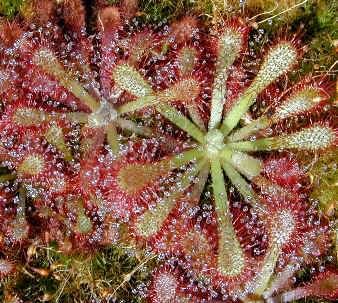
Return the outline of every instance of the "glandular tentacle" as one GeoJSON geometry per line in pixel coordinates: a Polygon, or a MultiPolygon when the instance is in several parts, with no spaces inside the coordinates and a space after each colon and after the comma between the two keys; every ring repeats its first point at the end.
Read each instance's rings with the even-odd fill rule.
{"type": "Polygon", "coordinates": [[[57,125],[57,124],[53,123],[48,129],[46,133],[45,132],[45,137],[48,142],[54,146],[60,151],[62,152],[66,161],[71,161],[73,158],[71,151],[65,140],[64,132],[63,132],[62,128],[57,125]]]}
{"type": "MultiPolygon", "coordinates": [[[[188,108],[190,108],[193,101],[198,95],[199,91],[199,85],[196,80],[191,78],[187,78],[178,82],[169,88],[158,93],[152,92],[148,95],[140,96],[135,101],[131,101],[126,103],[122,105],[117,109],[120,114],[123,114],[131,112],[142,109],[146,107],[153,106],[159,103],[168,103],[172,101],[178,101],[188,104],[188,108]]],[[[131,93],[135,93],[131,90],[127,90],[131,93]]]]}
{"type": "Polygon", "coordinates": [[[116,66],[113,71],[113,79],[115,82],[121,89],[126,91],[137,97],[143,97],[148,96],[153,94],[153,90],[151,86],[146,82],[142,76],[134,67],[129,65],[125,63],[126,64],[121,64],[116,66]]]}
{"type": "Polygon", "coordinates": [[[264,116],[262,116],[255,120],[250,122],[249,124],[241,128],[240,128],[231,134],[227,139],[228,142],[236,142],[247,138],[251,135],[256,133],[263,129],[264,129],[270,126],[271,122],[271,121],[268,117],[264,116]]]}

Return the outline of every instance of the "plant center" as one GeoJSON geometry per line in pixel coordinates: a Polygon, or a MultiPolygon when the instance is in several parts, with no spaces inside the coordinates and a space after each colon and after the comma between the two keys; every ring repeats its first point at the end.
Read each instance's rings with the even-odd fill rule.
{"type": "Polygon", "coordinates": [[[218,129],[212,129],[206,134],[205,139],[205,149],[207,154],[210,159],[212,159],[218,156],[219,152],[223,149],[225,145],[224,142],[224,136],[222,132],[218,129]]]}
{"type": "Polygon", "coordinates": [[[103,127],[115,121],[117,117],[117,112],[113,107],[111,104],[106,101],[102,100],[104,101],[101,101],[99,109],[89,115],[88,123],[91,127],[95,128],[96,127],[103,127]]]}

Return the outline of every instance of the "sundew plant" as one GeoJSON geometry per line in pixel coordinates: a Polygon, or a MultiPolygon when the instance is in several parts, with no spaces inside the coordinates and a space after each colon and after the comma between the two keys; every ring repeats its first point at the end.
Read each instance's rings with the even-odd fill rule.
{"type": "MultiPolygon", "coordinates": [[[[337,118],[332,93],[334,85],[328,77],[296,76],[305,50],[300,35],[282,31],[259,51],[249,45],[252,23],[244,16],[225,17],[212,25],[205,25],[201,19],[188,14],[170,23],[155,25],[143,22],[136,0],[124,0],[117,4],[110,1],[95,1],[89,18],[81,0],[48,1],[31,1],[23,6],[21,16],[11,21],[3,19],[0,24],[0,162],[0,278],[4,281],[28,269],[18,260],[29,262],[34,253],[32,247],[53,245],[61,254],[90,256],[113,245],[130,246],[158,260],[151,278],[137,294],[139,300],[156,303],[193,302],[288,302],[308,297],[335,301],[338,297],[338,273],[333,256],[334,224],[332,219],[323,214],[309,198],[312,188],[305,161],[335,150],[337,143],[337,118]],[[312,269],[320,263],[319,270],[312,269]]],[[[116,302],[116,292],[108,287],[101,298],[95,298],[93,302],[116,302]]],[[[21,297],[8,291],[6,302],[21,302],[21,297]]],[[[54,269],[50,268],[46,272],[33,268],[35,273],[48,277],[54,269]]],[[[44,301],[60,301],[60,295],[51,295],[44,301]]],[[[102,282],[94,274],[93,289],[102,282]]],[[[128,283],[131,278],[129,273],[123,283],[128,283]]]]}

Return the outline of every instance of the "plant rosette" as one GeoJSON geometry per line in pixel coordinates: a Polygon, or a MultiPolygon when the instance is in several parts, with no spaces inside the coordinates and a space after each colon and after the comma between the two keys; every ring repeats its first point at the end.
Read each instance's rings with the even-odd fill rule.
{"type": "MultiPolygon", "coordinates": [[[[289,267],[305,264],[326,251],[329,244],[329,230],[327,222],[313,210],[308,200],[309,189],[305,173],[295,159],[302,153],[309,156],[318,155],[337,146],[337,127],[334,120],[335,111],[329,102],[329,85],[325,79],[320,81],[310,77],[291,85],[284,81],[300,62],[303,50],[297,36],[280,36],[252,61],[247,54],[250,28],[242,18],[229,19],[217,28],[207,28],[191,16],[161,27],[141,26],[133,16],[137,13],[137,1],[125,0],[115,7],[99,0],[97,7],[96,36],[91,38],[86,32],[85,11],[80,0],[60,1],[46,1],[39,6],[35,0],[36,14],[23,13],[23,17],[10,23],[2,22],[1,28],[14,30],[1,32],[1,71],[4,75],[0,88],[5,113],[1,121],[1,160],[13,173],[17,171],[17,182],[37,186],[49,185],[55,175],[66,180],[57,193],[51,192],[51,197],[64,202],[60,206],[35,200],[35,212],[51,235],[61,235],[68,229],[84,248],[87,242],[91,249],[105,241],[105,229],[111,224],[128,224],[130,234],[140,245],[168,257],[174,256],[190,264],[194,279],[208,281],[217,292],[230,299],[246,301],[271,298],[288,284],[281,278],[294,275],[295,271],[289,267]],[[8,129],[30,134],[23,150],[6,139],[8,129]],[[266,110],[261,103],[265,96],[275,96],[266,110]],[[17,89],[3,90],[11,81],[17,89]],[[48,214],[48,207],[53,208],[52,215],[48,214]],[[311,246],[316,253],[308,252],[311,246]],[[61,157],[65,158],[60,162],[55,159],[61,157]],[[255,105],[263,107],[255,111],[255,105]]],[[[164,278],[172,289],[178,283],[174,278],[164,278]]],[[[331,273],[323,277],[332,283],[331,273]]]]}

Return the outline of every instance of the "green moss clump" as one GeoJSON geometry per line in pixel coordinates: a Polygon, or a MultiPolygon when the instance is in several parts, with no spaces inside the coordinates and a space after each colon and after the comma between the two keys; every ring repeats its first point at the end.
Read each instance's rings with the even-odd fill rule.
{"type": "Polygon", "coordinates": [[[331,31],[335,31],[336,35],[337,33],[337,28],[335,24],[336,15],[337,13],[337,9],[338,5],[336,1],[329,1],[319,0],[317,4],[317,9],[316,13],[317,19],[318,28],[321,30],[327,29],[331,29],[331,31]]]}
{"type": "Polygon", "coordinates": [[[336,59],[336,51],[335,42],[338,38],[338,32],[336,24],[336,18],[338,6],[337,1],[331,0],[317,0],[307,4],[304,8],[303,13],[293,22],[292,26],[293,30],[297,30],[302,25],[306,25],[302,31],[303,35],[302,40],[308,44],[309,49],[305,56],[300,70],[302,74],[313,73],[316,75],[334,75],[329,72],[330,67],[332,67],[336,59]]]}
{"type": "Polygon", "coordinates": [[[225,1],[223,0],[198,0],[194,2],[194,6],[200,14],[207,16],[213,23],[219,19],[222,19],[226,15],[235,15],[242,14],[248,17],[253,17],[253,20],[258,22],[270,18],[273,20],[273,24],[278,25],[292,22],[294,19],[302,13],[304,6],[308,4],[300,0],[282,0],[278,1],[268,0],[248,0],[244,1],[230,0],[225,1]]]}
{"type": "Polygon", "coordinates": [[[193,6],[195,1],[189,0],[179,0],[175,1],[171,0],[165,0],[161,1],[157,0],[140,0],[140,6],[141,18],[143,22],[150,23],[155,23],[166,22],[171,19],[178,17],[184,14],[188,11],[190,11],[193,6]]]}
{"type": "Polygon", "coordinates": [[[25,0],[0,0],[0,14],[10,18],[12,18],[19,10],[24,1],[25,0]]]}
{"type": "Polygon", "coordinates": [[[86,254],[67,255],[59,251],[56,246],[51,245],[47,247],[39,246],[29,250],[34,252],[25,266],[20,269],[15,278],[9,279],[0,285],[0,301],[13,294],[25,302],[36,302],[45,301],[66,303],[77,302],[106,302],[111,301],[137,303],[144,302],[144,293],[142,291],[150,277],[149,276],[156,264],[156,260],[154,256],[150,256],[132,249],[119,246],[114,246],[100,250],[99,252],[86,254]]]}
{"type": "Polygon", "coordinates": [[[322,211],[329,215],[333,215],[337,210],[338,184],[338,170],[336,161],[338,156],[338,151],[336,150],[321,157],[319,161],[315,163],[315,164],[310,171],[310,176],[312,177],[314,189],[311,196],[314,199],[319,201],[319,206],[322,211]]]}

